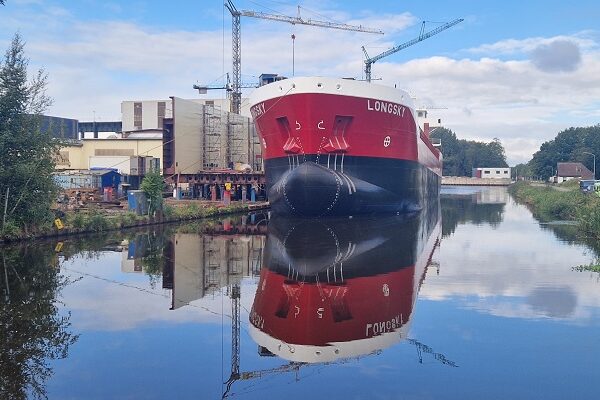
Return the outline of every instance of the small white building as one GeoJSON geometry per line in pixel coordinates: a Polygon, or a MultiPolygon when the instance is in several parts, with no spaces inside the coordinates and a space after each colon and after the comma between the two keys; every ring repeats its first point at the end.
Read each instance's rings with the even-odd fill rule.
{"type": "Polygon", "coordinates": [[[511,168],[479,168],[472,168],[472,177],[477,178],[503,179],[511,179],[511,168]]]}

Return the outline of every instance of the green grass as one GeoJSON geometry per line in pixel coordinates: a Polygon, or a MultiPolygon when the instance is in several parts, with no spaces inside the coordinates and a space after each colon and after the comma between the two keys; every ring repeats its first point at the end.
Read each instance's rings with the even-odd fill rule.
{"type": "Polygon", "coordinates": [[[556,220],[563,220],[576,221],[582,234],[587,237],[596,239],[600,239],[600,198],[592,193],[590,194],[584,194],[579,189],[579,185],[577,181],[571,181],[558,185],[561,188],[570,189],[566,191],[556,190],[551,185],[543,186],[535,186],[525,182],[518,182],[512,185],[509,189],[510,192],[518,202],[528,205],[535,216],[545,221],[556,220]]]}

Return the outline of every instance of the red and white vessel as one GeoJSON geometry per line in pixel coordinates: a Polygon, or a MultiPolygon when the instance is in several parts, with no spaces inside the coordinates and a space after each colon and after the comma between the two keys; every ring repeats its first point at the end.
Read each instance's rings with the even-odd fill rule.
{"type": "Polygon", "coordinates": [[[313,363],[326,362],[369,354],[391,346],[407,337],[418,292],[435,249],[441,237],[441,221],[438,208],[435,204],[422,212],[385,217],[330,218],[318,221],[305,219],[273,218],[270,222],[260,279],[250,315],[249,333],[255,342],[270,353],[291,361],[313,363]]]}
{"type": "Polygon", "coordinates": [[[422,209],[428,200],[438,198],[441,180],[442,156],[429,140],[427,125],[420,128],[410,94],[402,90],[362,81],[319,77],[298,77],[277,81],[258,88],[250,96],[251,112],[262,143],[269,201],[275,214],[310,216],[408,212],[422,209]]]}

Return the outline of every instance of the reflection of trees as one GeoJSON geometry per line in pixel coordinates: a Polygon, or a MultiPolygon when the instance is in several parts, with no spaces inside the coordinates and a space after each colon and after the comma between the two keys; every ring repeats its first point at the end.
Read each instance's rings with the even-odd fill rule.
{"type": "Polygon", "coordinates": [[[165,263],[164,250],[169,235],[164,230],[159,230],[157,231],[147,232],[143,234],[136,235],[133,240],[136,247],[136,259],[138,256],[144,272],[149,276],[151,288],[154,288],[158,280],[162,275],[163,267],[165,263]]]}
{"type": "Polygon", "coordinates": [[[570,244],[575,244],[577,245],[584,244],[592,250],[597,257],[600,257],[600,243],[593,238],[585,237],[581,232],[578,226],[574,224],[573,225],[567,224],[544,223],[538,218],[535,216],[533,217],[539,222],[542,229],[552,231],[557,238],[561,241],[570,244]]]}
{"type": "Polygon", "coordinates": [[[505,204],[477,204],[471,196],[453,195],[443,195],[441,198],[442,222],[442,236],[445,237],[452,235],[459,224],[464,224],[470,222],[476,224],[480,224],[487,223],[494,227],[498,226],[502,221],[505,207],[505,204]]]}
{"type": "Polygon", "coordinates": [[[79,338],[69,332],[70,316],[59,315],[56,303],[58,295],[67,282],[59,273],[56,257],[52,246],[42,244],[31,246],[0,248],[0,399],[24,399],[31,395],[38,398],[46,398],[45,382],[53,373],[48,360],[66,358],[69,346],[79,338]]]}

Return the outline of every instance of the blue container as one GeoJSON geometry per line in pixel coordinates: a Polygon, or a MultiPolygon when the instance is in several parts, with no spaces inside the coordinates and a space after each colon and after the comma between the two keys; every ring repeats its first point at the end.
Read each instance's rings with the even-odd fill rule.
{"type": "Polygon", "coordinates": [[[128,192],[128,210],[134,212],[138,215],[146,215],[148,212],[148,202],[146,196],[144,192],[140,190],[133,190],[128,192]]]}

